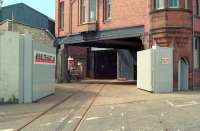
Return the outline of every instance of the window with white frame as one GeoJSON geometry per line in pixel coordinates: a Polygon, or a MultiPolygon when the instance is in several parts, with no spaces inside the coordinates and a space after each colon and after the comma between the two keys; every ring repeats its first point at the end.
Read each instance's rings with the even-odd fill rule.
{"type": "Polygon", "coordinates": [[[91,0],[89,1],[90,3],[90,21],[96,21],[96,3],[97,5],[96,0],[91,0]]]}
{"type": "Polygon", "coordinates": [[[105,0],[104,4],[105,4],[104,8],[105,12],[105,20],[110,20],[111,18],[111,12],[112,4],[112,0],[105,0]]]}
{"type": "Polygon", "coordinates": [[[63,30],[64,28],[64,2],[61,2],[60,5],[60,23],[59,26],[60,24],[60,29],[63,30]]]}
{"type": "Polygon", "coordinates": [[[185,9],[188,9],[189,7],[189,0],[185,0],[185,9]]]}
{"type": "Polygon", "coordinates": [[[156,9],[163,9],[164,7],[164,0],[155,0],[155,5],[156,9]]]}
{"type": "Polygon", "coordinates": [[[200,17],[200,0],[198,0],[198,14],[200,17]]]}
{"type": "Polygon", "coordinates": [[[193,48],[193,53],[194,57],[193,55],[194,59],[194,68],[196,69],[200,67],[200,37],[195,37],[194,40],[195,38],[193,48]]]}
{"type": "Polygon", "coordinates": [[[81,13],[81,18],[80,22],[83,23],[87,22],[86,21],[86,0],[81,0],[81,4],[80,9],[81,7],[81,12],[80,15],[81,13]]]}
{"type": "Polygon", "coordinates": [[[168,7],[171,8],[178,8],[179,6],[179,0],[168,0],[168,7]]]}

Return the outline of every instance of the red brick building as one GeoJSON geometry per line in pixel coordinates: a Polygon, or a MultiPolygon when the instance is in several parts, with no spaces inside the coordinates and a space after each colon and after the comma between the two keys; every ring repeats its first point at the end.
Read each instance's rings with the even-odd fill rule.
{"type": "MultiPolygon", "coordinates": [[[[188,65],[189,70],[186,78],[182,78],[184,82],[187,78],[189,89],[200,89],[200,12],[200,0],[123,0],[125,1],[119,0],[56,0],[56,26],[55,33],[58,38],[57,43],[58,47],[64,47],[63,44],[66,47],[73,46],[94,47],[113,48],[119,50],[124,49],[132,52],[132,59],[134,59],[137,51],[143,49],[151,48],[155,43],[163,47],[172,47],[174,50],[174,90],[178,90],[181,83],[181,63],[188,65]]],[[[78,52],[86,52],[84,48],[80,48],[78,52]]],[[[67,48],[59,48],[63,50],[67,48]]],[[[132,65],[135,65],[134,61],[132,65]]]]}

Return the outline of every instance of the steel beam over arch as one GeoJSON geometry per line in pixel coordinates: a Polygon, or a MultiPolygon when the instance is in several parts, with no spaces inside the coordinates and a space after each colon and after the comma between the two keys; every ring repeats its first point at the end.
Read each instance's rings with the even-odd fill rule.
{"type": "MultiPolygon", "coordinates": [[[[87,44],[89,43],[98,41],[103,41],[117,39],[134,38],[136,38],[141,39],[144,33],[144,26],[142,25],[138,26],[135,26],[123,28],[113,29],[106,30],[94,32],[86,32],[82,33],[74,34],[68,37],[61,37],[56,40],[54,44],[55,46],[63,44],[70,45],[76,45],[78,44],[80,46],[88,46],[92,47],[94,45],[92,44],[87,44]]],[[[97,43],[94,44],[102,44],[99,42],[97,43]]],[[[123,42],[122,43],[123,45],[123,42]]]]}

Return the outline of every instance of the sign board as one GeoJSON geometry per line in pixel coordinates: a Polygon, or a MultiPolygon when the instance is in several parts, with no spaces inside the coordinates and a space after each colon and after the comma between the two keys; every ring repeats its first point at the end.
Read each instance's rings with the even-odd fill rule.
{"type": "Polygon", "coordinates": [[[36,50],[34,50],[34,59],[33,60],[34,64],[39,64],[52,65],[56,65],[56,55],[49,53],[43,52],[36,50]]]}
{"type": "Polygon", "coordinates": [[[169,64],[169,58],[161,58],[161,64],[169,64]]]}

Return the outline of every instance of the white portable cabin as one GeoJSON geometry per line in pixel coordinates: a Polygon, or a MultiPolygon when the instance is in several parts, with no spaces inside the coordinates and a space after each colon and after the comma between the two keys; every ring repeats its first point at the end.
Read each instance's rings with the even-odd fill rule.
{"type": "Polygon", "coordinates": [[[137,87],[140,89],[146,90],[151,92],[160,93],[172,92],[173,90],[173,49],[171,48],[161,47],[157,46],[153,46],[153,48],[137,52],[137,87]]]}
{"type": "Polygon", "coordinates": [[[56,49],[45,44],[32,41],[32,37],[28,34],[20,35],[19,33],[6,31],[7,32],[0,32],[0,103],[30,103],[44,97],[54,93],[55,69],[56,49]]]}

